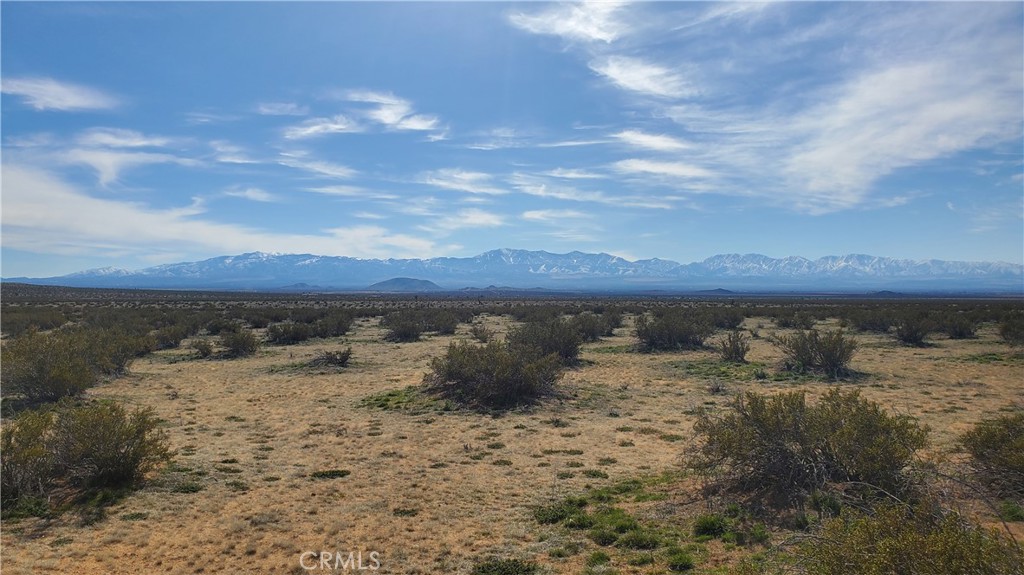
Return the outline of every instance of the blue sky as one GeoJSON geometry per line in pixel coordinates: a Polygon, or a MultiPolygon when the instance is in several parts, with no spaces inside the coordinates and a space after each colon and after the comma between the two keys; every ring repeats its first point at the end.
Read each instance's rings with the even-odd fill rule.
{"type": "Polygon", "coordinates": [[[590,3],[3,3],[2,16],[2,275],[50,276],[106,265],[130,269],[252,251],[381,257],[468,256],[499,247],[612,253],[629,259],[659,257],[687,263],[720,253],[819,256],[862,253],[903,258],[1024,262],[1024,4],[1008,3],[590,3]]]}

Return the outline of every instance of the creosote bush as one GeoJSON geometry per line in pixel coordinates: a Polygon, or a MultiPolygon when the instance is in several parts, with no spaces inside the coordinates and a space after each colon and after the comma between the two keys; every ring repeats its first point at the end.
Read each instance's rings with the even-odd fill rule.
{"type": "Polygon", "coordinates": [[[999,335],[1005,342],[1013,346],[1020,347],[1024,347],[1024,313],[1020,312],[1012,312],[1005,315],[999,326],[999,335]]]}
{"type": "Polygon", "coordinates": [[[498,342],[490,342],[482,346],[461,341],[450,343],[446,355],[432,359],[430,372],[425,376],[424,383],[431,392],[461,404],[476,408],[500,409],[533,402],[551,393],[562,369],[558,356],[554,354],[540,356],[519,353],[518,349],[498,342]]]}
{"type": "Polygon", "coordinates": [[[23,412],[5,424],[0,439],[4,456],[0,463],[0,484],[5,509],[31,498],[47,498],[54,486],[59,484],[87,491],[97,489],[127,487],[135,484],[156,466],[170,458],[165,434],[158,429],[158,421],[150,409],[127,410],[117,403],[105,402],[82,405],[63,402],[52,409],[23,412]]]}
{"type": "Polygon", "coordinates": [[[894,335],[898,341],[905,345],[921,347],[925,345],[925,339],[934,328],[934,324],[928,316],[922,313],[908,313],[902,315],[895,323],[894,335]]]}
{"type": "Polygon", "coordinates": [[[644,314],[638,315],[634,322],[635,332],[641,351],[671,351],[683,349],[696,349],[702,347],[706,338],[710,336],[714,330],[712,322],[706,315],[694,310],[679,308],[671,308],[652,318],[644,314]]]}
{"type": "Polygon", "coordinates": [[[385,341],[396,342],[411,342],[418,341],[424,329],[423,321],[415,310],[400,310],[402,311],[393,312],[383,317],[380,324],[388,330],[384,337],[385,341]]]}
{"type": "Polygon", "coordinates": [[[693,429],[700,442],[690,467],[714,480],[714,486],[763,496],[775,506],[800,506],[811,493],[833,483],[850,483],[873,486],[895,494],[907,492],[910,484],[903,471],[911,462],[915,452],[926,445],[927,431],[909,417],[889,415],[877,404],[861,398],[858,391],[846,392],[833,388],[813,406],[807,403],[803,391],[769,396],[749,392],[736,398],[726,414],[719,416],[703,411],[693,429]]]}
{"type": "Polygon", "coordinates": [[[972,429],[961,435],[958,439],[959,446],[971,456],[968,465],[977,479],[993,492],[1001,496],[1014,497],[1024,500],[1024,411],[982,420],[972,429]]]}
{"type": "Polygon", "coordinates": [[[284,345],[289,345],[305,341],[313,337],[314,331],[310,324],[302,323],[286,322],[288,323],[278,323],[270,325],[266,332],[266,337],[267,341],[273,344],[284,345]]]}
{"type": "Polygon", "coordinates": [[[234,357],[241,357],[255,354],[259,347],[259,341],[254,332],[245,328],[241,328],[236,331],[222,331],[220,335],[220,342],[227,350],[228,355],[234,357]]]}
{"type": "Polygon", "coordinates": [[[958,514],[922,504],[912,507],[890,504],[879,505],[867,512],[846,508],[838,518],[827,520],[818,534],[798,547],[794,559],[807,575],[872,575],[886,573],[912,573],[916,575],[944,575],[954,573],[970,573],[974,575],[1020,574],[1024,568],[1020,550],[1001,532],[973,525],[958,514]]]}
{"type": "Polygon", "coordinates": [[[527,359],[539,359],[552,354],[565,366],[576,365],[579,361],[579,354],[583,338],[572,323],[568,320],[555,318],[537,321],[531,321],[509,331],[507,338],[507,346],[516,356],[527,359]]]}
{"type": "Polygon", "coordinates": [[[847,336],[840,330],[819,332],[814,330],[773,337],[772,341],[785,355],[785,369],[798,372],[812,371],[826,374],[837,379],[849,371],[848,365],[857,349],[857,342],[851,337],[847,336]]]}
{"type": "Polygon", "coordinates": [[[31,329],[22,335],[5,342],[2,348],[2,375],[4,396],[19,394],[31,403],[56,401],[64,397],[76,396],[97,383],[99,370],[90,362],[89,342],[79,331],[61,330],[45,333],[31,329]]]}
{"type": "Polygon", "coordinates": [[[729,332],[726,336],[717,342],[717,347],[722,360],[728,362],[745,363],[745,357],[750,349],[749,339],[738,330],[734,330],[729,332]]]}

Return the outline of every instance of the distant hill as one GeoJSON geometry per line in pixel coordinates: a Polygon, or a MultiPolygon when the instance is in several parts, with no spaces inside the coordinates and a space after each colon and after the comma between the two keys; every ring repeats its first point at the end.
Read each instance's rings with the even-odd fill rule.
{"type": "Polygon", "coordinates": [[[501,291],[533,288],[564,291],[617,291],[634,293],[708,290],[726,296],[725,290],[748,293],[836,290],[863,293],[885,290],[903,293],[942,292],[1024,293],[1024,265],[996,262],[963,262],[932,260],[907,260],[867,255],[828,256],[812,260],[797,256],[774,258],[757,254],[720,254],[698,262],[684,264],[664,259],[628,260],[605,253],[570,252],[565,254],[500,248],[470,257],[441,257],[426,259],[372,259],[306,254],[251,253],[217,257],[201,261],[169,264],[133,271],[106,268],[49,278],[3,278],[8,281],[45,285],[148,289],[231,290],[306,289],[303,283],[318,291],[345,291],[416,292],[444,291],[438,284],[456,289],[470,287],[501,291]]]}
{"type": "Polygon", "coordinates": [[[399,277],[375,283],[366,288],[366,291],[397,293],[418,293],[444,291],[444,289],[431,281],[404,277],[399,277]]]}

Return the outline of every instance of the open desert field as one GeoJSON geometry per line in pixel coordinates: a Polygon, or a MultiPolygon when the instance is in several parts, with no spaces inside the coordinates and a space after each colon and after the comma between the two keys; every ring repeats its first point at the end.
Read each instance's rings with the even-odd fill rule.
{"type": "MultiPolygon", "coordinates": [[[[498,412],[468,409],[422,393],[424,377],[453,341],[475,341],[470,328],[487,327],[497,342],[521,323],[491,302],[406,300],[400,306],[468,307],[473,313],[448,336],[426,331],[417,342],[390,342],[381,316],[357,313],[346,334],[278,346],[266,342],[268,325],[253,330],[263,343],[253,355],[226,358],[216,337],[203,328],[176,346],[136,357],[125,375],[105,379],[85,393],[87,400],[105,399],[154,410],[174,456],[149,474],[139,488],[105,502],[68,504],[61,512],[5,518],[2,536],[3,573],[167,574],[283,574],[364,571],[395,574],[478,573],[486,560],[515,558],[536,564],[538,573],[664,573],[676,568],[697,573],[728,573],[744,558],[768,556],[800,536],[801,530],[786,522],[752,516],[760,535],[753,541],[693,535],[696,517],[726,510],[727,499],[705,497],[700,480],[686,467],[695,441],[693,426],[700,410],[725,411],[737,394],[805,391],[812,403],[830,388],[853,389],[891,413],[911,416],[930,429],[928,444],[917,457],[954,473],[963,455],[957,452],[957,437],[981,420],[1024,408],[1024,354],[1001,339],[997,321],[979,321],[974,337],[955,339],[933,330],[921,346],[905,346],[891,334],[856,330],[833,312],[865,303],[817,300],[559,301],[556,305],[623,309],[621,324],[610,334],[582,344],[578,364],[565,370],[552,397],[498,412]],[[728,330],[717,329],[700,348],[640,353],[634,325],[643,309],[673,305],[745,310],[738,328],[750,346],[745,363],[724,362],[715,346],[728,330]],[[791,306],[823,310],[812,326],[819,331],[843,329],[858,345],[843,378],[787,371],[776,338],[798,332],[766,311],[791,306]],[[655,545],[599,544],[587,529],[539,521],[537,510],[573,496],[619,509],[659,540],[655,545]],[[351,348],[351,359],[346,367],[310,365],[321,353],[351,348]],[[214,352],[202,358],[192,342],[210,341],[214,352]],[[692,568],[673,564],[672,555],[692,556],[692,568]]],[[[1024,537],[1024,522],[1002,522],[977,497],[959,494],[952,499],[977,521],[1024,537]]],[[[239,302],[163,302],[119,303],[116,311],[148,306],[225,311],[239,302]]],[[[1019,301],[974,302],[967,307],[1021,309],[1019,301]]],[[[308,305],[309,302],[245,301],[247,307],[308,305]]],[[[930,301],[923,305],[954,311],[965,302],[930,301]]],[[[326,304],[358,312],[363,303],[345,301],[326,304]]],[[[8,300],[4,305],[43,306],[54,302],[8,300]]],[[[79,302],[75,309],[101,308],[111,302],[79,302]]]]}

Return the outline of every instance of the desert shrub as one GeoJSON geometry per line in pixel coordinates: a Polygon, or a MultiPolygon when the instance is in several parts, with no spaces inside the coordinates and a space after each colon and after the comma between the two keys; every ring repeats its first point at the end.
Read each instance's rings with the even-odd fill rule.
{"type": "Polygon", "coordinates": [[[735,330],[739,328],[744,319],[744,314],[739,308],[712,308],[710,311],[710,319],[713,326],[722,329],[735,330]]]}
{"type": "Polygon", "coordinates": [[[450,310],[442,309],[428,309],[421,314],[424,331],[433,331],[441,335],[450,335],[455,333],[460,320],[459,316],[450,310]]]}
{"type": "Polygon", "coordinates": [[[958,314],[944,318],[940,323],[940,330],[946,334],[951,339],[968,339],[976,337],[977,323],[971,318],[962,314],[958,314]]]}
{"type": "Polygon", "coordinates": [[[144,333],[133,332],[126,329],[116,328],[103,329],[91,328],[82,328],[79,336],[88,342],[87,354],[91,363],[102,374],[112,376],[122,375],[128,372],[128,368],[135,359],[145,355],[156,349],[156,339],[144,333]]]}
{"type": "Polygon", "coordinates": [[[4,306],[0,318],[0,331],[12,337],[16,337],[32,329],[43,331],[52,329],[62,326],[67,320],[65,314],[59,309],[38,306],[22,307],[4,306]]]}
{"type": "Polygon", "coordinates": [[[678,308],[672,308],[652,319],[645,314],[637,316],[635,322],[635,334],[643,351],[669,351],[683,349],[695,349],[700,347],[704,344],[704,340],[712,334],[713,326],[707,317],[693,310],[678,308]]]}
{"type": "Polygon", "coordinates": [[[488,559],[473,566],[472,575],[533,575],[537,573],[539,568],[537,563],[530,561],[525,561],[517,559],[488,559]]]}
{"type": "Polygon", "coordinates": [[[814,330],[787,335],[778,335],[771,340],[783,353],[785,357],[784,366],[787,370],[800,372],[815,371],[837,378],[848,372],[848,367],[858,347],[854,339],[845,335],[841,330],[827,331],[822,333],[814,330]]]}
{"type": "Polygon", "coordinates": [[[323,351],[319,353],[310,361],[310,365],[317,367],[347,367],[352,355],[352,348],[348,347],[347,349],[335,351],[323,351]]]}
{"type": "Polygon", "coordinates": [[[402,311],[393,312],[383,317],[381,323],[388,330],[384,337],[385,341],[398,342],[411,342],[418,341],[424,329],[423,323],[418,313],[414,310],[400,310],[402,311]]]}
{"type": "Polygon", "coordinates": [[[816,319],[813,315],[806,311],[788,310],[779,310],[774,317],[774,321],[777,327],[785,329],[791,328],[809,330],[815,326],[816,319]]]}
{"type": "Polygon", "coordinates": [[[189,330],[187,326],[183,325],[169,325],[156,330],[153,336],[155,340],[155,349],[173,349],[179,347],[181,343],[189,334],[189,330]]]}
{"type": "Polygon", "coordinates": [[[431,372],[425,376],[424,381],[430,391],[462,404],[482,408],[504,408],[533,402],[550,393],[561,374],[561,367],[558,357],[554,354],[542,356],[530,355],[525,356],[515,352],[511,347],[495,342],[480,346],[461,341],[450,343],[446,355],[431,360],[431,372]]]}
{"type": "Polygon", "coordinates": [[[622,326],[623,322],[623,312],[617,308],[607,308],[601,314],[601,318],[605,326],[605,330],[603,335],[609,337],[614,335],[614,330],[622,326]]]}
{"type": "Polygon", "coordinates": [[[972,429],[961,435],[958,439],[959,446],[972,457],[968,464],[977,479],[994,492],[1006,496],[1024,498],[1024,411],[981,421],[972,429]]]}
{"type": "Polygon", "coordinates": [[[934,328],[934,324],[926,314],[922,313],[907,313],[896,319],[894,334],[897,340],[905,345],[916,346],[925,346],[925,339],[934,328]]]}
{"type": "Polygon", "coordinates": [[[0,435],[0,452],[3,456],[0,460],[0,497],[5,508],[20,499],[45,497],[53,480],[54,470],[54,457],[47,444],[49,432],[52,426],[53,415],[48,411],[25,411],[6,423],[0,435]]]}
{"type": "Polygon", "coordinates": [[[918,575],[943,575],[951,573],[969,573],[979,575],[1021,573],[1024,566],[1020,552],[1014,543],[997,531],[984,529],[972,524],[956,513],[929,508],[923,505],[912,508],[888,504],[867,511],[845,509],[840,517],[828,520],[814,538],[800,545],[795,554],[795,561],[802,566],[802,572],[812,575],[871,575],[885,573],[912,573],[918,575]]]}
{"type": "Polygon", "coordinates": [[[213,345],[207,339],[198,339],[192,342],[191,347],[196,351],[200,358],[207,358],[213,353],[213,345]]]}
{"type": "Polygon", "coordinates": [[[808,495],[830,483],[851,483],[873,486],[891,493],[904,493],[910,484],[903,473],[916,451],[926,444],[927,431],[909,417],[887,415],[879,405],[861,398],[858,391],[845,392],[833,388],[815,405],[807,405],[803,391],[767,396],[749,392],[736,398],[727,413],[718,417],[702,411],[693,429],[700,442],[690,466],[709,477],[716,476],[721,487],[764,496],[775,505],[801,505],[808,495]]]}
{"type": "Polygon", "coordinates": [[[495,331],[481,324],[475,324],[470,327],[469,332],[472,337],[481,343],[487,343],[493,339],[495,335],[495,331]]]}
{"type": "Polygon", "coordinates": [[[313,337],[313,329],[308,323],[297,323],[289,322],[287,323],[279,323],[270,325],[266,332],[267,341],[273,344],[282,345],[289,345],[305,341],[313,337]]]}
{"type": "Polygon", "coordinates": [[[46,333],[30,330],[22,335],[5,342],[0,353],[0,361],[3,367],[3,390],[5,397],[15,393],[32,403],[56,401],[64,397],[76,396],[98,382],[98,371],[92,360],[91,343],[80,330],[59,330],[46,333]]]}
{"type": "Polygon", "coordinates": [[[717,342],[717,347],[723,361],[730,362],[744,363],[746,354],[750,351],[749,339],[738,330],[734,330],[729,332],[726,336],[717,342]]]}
{"type": "Polygon", "coordinates": [[[88,488],[125,486],[136,482],[157,465],[170,457],[165,434],[158,429],[159,423],[151,409],[137,409],[131,412],[115,402],[103,402],[81,406],[62,406],[58,408],[54,423],[52,444],[56,467],[73,484],[88,488]]]}
{"type": "Polygon", "coordinates": [[[248,329],[243,328],[236,331],[222,332],[220,336],[220,342],[222,346],[226,348],[228,355],[234,357],[241,357],[255,354],[259,347],[259,341],[254,332],[248,329]]]}
{"type": "Polygon", "coordinates": [[[340,310],[332,310],[331,312],[322,317],[314,324],[313,331],[315,336],[323,338],[339,337],[347,334],[351,327],[353,321],[353,317],[351,313],[340,310]]]}
{"type": "Polygon", "coordinates": [[[594,342],[599,340],[607,331],[607,327],[602,317],[590,312],[584,312],[572,317],[569,321],[580,336],[581,340],[585,342],[594,342]]]}
{"type": "Polygon", "coordinates": [[[859,331],[863,331],[881,333],[886,333],[893,324],[892,313],[885,310],[871,309],[867,310],[859,309],[847,311],[843,318],[847,324],[851,325],[859,331]]]}
{"type": "Polygon", "coordinates": [[[1009,344],[1015,346],[1024,346],[1024,312],[1007,313],[999,325],[999,334],[1002,339],[1009,344]]]}
{"type": "Polygon", "coordinates": [[[226,333],[239,331],[242,327],[240,323],[231,319],[220,317],[215,317],[206,324],[205,328],[210,335],[220,335],[226,333]]]}
{"type": "Polygon", "coordinates": [[[582,338],[571,322],[556,318],[534,322],[528,322],[509,331],[507,338],[508,346],[517,357],[538,359],[554,354],[563,365],[574,365],[578,363],[582,338]]]}

